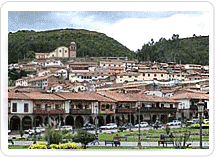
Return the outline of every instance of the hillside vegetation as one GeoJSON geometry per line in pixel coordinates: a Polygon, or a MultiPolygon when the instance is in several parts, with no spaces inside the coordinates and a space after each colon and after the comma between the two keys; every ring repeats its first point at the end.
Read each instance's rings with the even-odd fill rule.
{"type": "Polygon", "coordinates": [[[209,36],[196,36],[194,33],[193,37],[179,39],[179,35],[177,35],[173,34],[172,39],[170,39],[166,40],[165,38],[161,38],[158,42],[154,42],[153,38],[149,43],[143,45],[141,49],[137,51],[137,57],[139,61],[147,61],[168,62],[175,62],[185,64],[194,64],[209,65],[209,36]]]}
{"type": "Polygon", "coordinates": [[[193,37],[183,38],[180,39],[178,34],[174,34],[170,39],[161,38],[157,43],[152,38],[150,42],[144,44],[141,49],[139,49],[135,52],[131,51],[125,46],[120,43],[114,39],[105,35],[106,34],[80,29],[59,29],[57,30],[53,30],[37,32],[24,30],[13,33],[10,32],[8,35],[8,53],[9,63],[17,62],[32,55],[32,52],[46,52],[48,53],[54,51],[54,49],[60,46],[64,46],[69,47],[71,41],[76,42],[77,46],[77,57],[92,57],[115,56],[119,56],[126,57],[126,55],[129,59],[137,59],[140,61],[175,62],[185,64],[194,64],[209,65],[209,36],[199,36],[193,35],[193,37]]]}
{"type": "Polygon", "coordinates": [[[113,56],[119,56],[128,57],[130,60],[134,54],[134,52],[131,52],[128,48],[124,46],[120,43],[112,38],[109,37],[102,33],[80,29],[58,29],[60,30],[55,30],[36,32],[32,30],[30,31],[24,30],[13,33],[10,32],[8,36],[8,53],[9,63],[16,62],[23,59],[28,51],[41,52],[47,52],[47,53],[51,52],[56,48],[60,46],[65,46],[69,48],[70,42],[76,42],[77,46],[77,57],[90,57],[113,56]]]}

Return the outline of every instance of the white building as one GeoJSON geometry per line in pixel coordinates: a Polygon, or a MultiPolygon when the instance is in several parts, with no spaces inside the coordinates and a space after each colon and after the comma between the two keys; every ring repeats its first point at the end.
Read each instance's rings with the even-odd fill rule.
{"type": "Polygon", "coordinates": [[[62,62],[59,60],[49,60],[51,61],[46,61],[44,64],[45,67],[54,66],[64,66],[62,62]]]}

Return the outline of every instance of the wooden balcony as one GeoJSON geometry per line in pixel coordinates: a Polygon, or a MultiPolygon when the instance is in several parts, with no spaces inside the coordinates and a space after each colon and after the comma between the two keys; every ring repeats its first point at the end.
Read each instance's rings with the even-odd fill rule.
{"type": "Polygon", "coordinates": [[[177,112],[177,108],[154,108],[144,107],[146,108],[142,108],[141,107],[140,112],[149,112],[164,113],[177,112]]]}
{"type": "Polygon", "coordinates": [[[42,109],[34,109],[34,114],[39,115],[49,115],[47,114],[54,115],[60,115],[58,114],[63,115],[65,114],[65,110],[63,109],[52,109],[48,110],[42,109]]]}
{"type": "Polygon", "coordinates": [[[123,113],[121,114],[125,113],[123,114],[127,113],[129,114],[132,113],[136,113],[137,112],[137,108],[116,108],[116,113],[123,113]]]}
{"type": "Polygon", "coordinates": [[[70,114],[75,114],[73,115],[78,114],[87,115],[92,114],[91,111],[91,109],[70,109],[70,114]]]}
{"type": "Polygon", "coordinates": [[[114,110],[104,109],[106,110],[102,110],[98,113],[101,114],[114,114],[115,113],[114,110]]]}

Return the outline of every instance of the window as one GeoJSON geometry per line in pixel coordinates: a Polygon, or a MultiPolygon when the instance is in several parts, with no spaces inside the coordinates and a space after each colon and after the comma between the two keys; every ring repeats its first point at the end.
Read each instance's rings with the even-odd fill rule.
{"type": "Polygon", "coordinates": [[[154,77],[156,77],[156,74],[154,74],[154,77]]]}
{"type": "Polygon", "coordinates": [[[36,109],[40,109],[41,107],[41,105],[40,104],[36,104],[36,109]]]}
{"type": "Polygon", "coordinates": [[[164,108],[164,104],[161,104],[161,108],[164,108]]]}
{"type": "Polygon", "coordinates": [[[148,77],[150,77],[150,74],[148,74],[148,77]]]}
{"type": "Polygon", "coordinates": [[[109,109],[109,105],[107,103],[106,108],[107,109],[109,109]]]}
{"type": "Polygon", "coordinates": [[[161,74],[161,77],[163,77],[163,74],[161,74]]]}
{"type": "Polygon", "coordinates": [[[173,108],[173,104],[170,104],[170,108],[173,108]]]}
{"type": "Polygon", "coordinates": [[[128,77],[131,78],[131,76],[128,77]]]}
{"type": "Polygon", "coordinates": [[[145,76],[145,73],[143,73],[143,76],[145,76]]]}
{"type": "Polygon", "coordinates": [[[59,105],[57,104],[55,104],[55,109],[59,109],[59,105]]]}
{"type": "Polygon", "coordinates": [[[67,53],[67,50],[65,50],[65,53],[67,53]]]}
{"type": "Polygon", "coordinates": [[[61,50],[58,51],[61,52],[61,50]]]}
{"type": "Polygon", "coordinates": [[[13,110],[12,108],[12,112],[17,112],[17,103],[13,103],[12,106],[13,110]]]}
{"type": "Polygon", "coordinates": [[[120,76],[120,78],[123,78],[123,76],[120,76]]]}
{"type": "Polygon", "coordinates": [[[24,112],[28,112],[28,103],[24,103],[24,112]]]}

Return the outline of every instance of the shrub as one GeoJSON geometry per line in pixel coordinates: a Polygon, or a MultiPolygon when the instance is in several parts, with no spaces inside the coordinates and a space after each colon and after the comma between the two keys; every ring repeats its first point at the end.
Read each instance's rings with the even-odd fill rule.
{"type": "MultiPolygon", "coordinates": [[[[200,124],[191,124],[190,127],[193,128],[200,128],[200,124]]],[[[209,124],[202,124],[202,128],[209,128],[209,124]]]]}
{"type": "Polygon", "coordinates": [[[40,143],[31,145],[30,146],[28,149],[47,149],[47,145],[45,144],[40,143]]]}
{"type": "Polygon", "coordinates": [[[62,139],[72,139],[73,138],[73,134],[69,133],[64,134],[62,135],[62,139]]]}
{"type": "Polygon", "coordinates": [[[60,131],[51,130],[49,131],[51,132],[47,131],[45,136],[45,140],[48,141],[48,134],[50,138],[50,144],[59,144],[62,140],[62,132],[60,131]]]}
{"type": "Polygon", "coordinates": [[[83,130],[79,130],[73,137],[73,141],[79,143],[79,142],[84,144],[84,148],[85,150],[88,143],[93,141],[94,139],[95,141],[95,134],[89,133],[88,132],[83,130]]]}
{"type": "MultiPolygon", "coordinates": [[[[51,144],[50,147],[52,149],[80,149],[76,144],[70,143],[67,143],[63,144],[58,144],[60,145],[56,144],[51,144]]],[[[27,149],[47,149],[47,145],[46,144],[38,143],[40,144],[36,144],[30,145],[31,146],[27,149]]]]}

